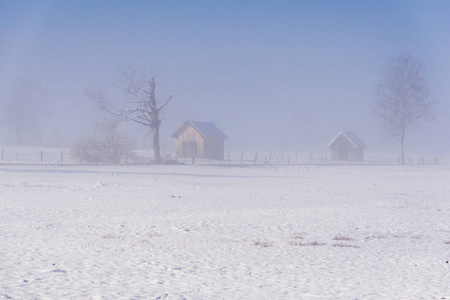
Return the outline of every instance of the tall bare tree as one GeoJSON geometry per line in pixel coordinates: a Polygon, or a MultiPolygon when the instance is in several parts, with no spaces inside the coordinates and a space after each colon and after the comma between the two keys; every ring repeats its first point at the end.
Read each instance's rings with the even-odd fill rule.
{"type": "Polygon", "coordinates": [[[378,86],[378,98],[375,103],[375,113],[381,118],[385,130],[388,135],[399,140],[400,148],[400,163],[405,165],[404,146],[404,140],[406,135],[414,126],[418,120],[430,120],[434,118],[432,111],[433,103],[425,76],[425,68],[421,62],[406,55],[401,55],[390,58],[386,63],[383,70],[383,79],[378,86]]]}
{"type": "Polygon", "coordinates": [[[123,120],[129,120],[148,127],[153,138],[154,162],[158,164],[162,162],[160,150],[160,127],[163,119],[161,115],[162,109],[172,100],[172,95],[161,105],[159,105],[155,95],[156,84],[154,78],[148,80],[143,72],[139,74],[134,71],[122,73],[120,78],[121,88],[126,92],[126,99],[121,100],[122,104],[121,108],[116,107],[109,102],[99,90],[90,92],[91,98],[98,103],[101,109],[106,111],[123,120]]]}

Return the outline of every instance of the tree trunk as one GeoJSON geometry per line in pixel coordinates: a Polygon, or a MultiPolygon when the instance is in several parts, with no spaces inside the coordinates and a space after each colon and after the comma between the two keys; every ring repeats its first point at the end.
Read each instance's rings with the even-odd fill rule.
{"type": "Polygon", "coordinates": [[[159,126],[160,122],[159,115],[159,111],[157,107],[155,95],[155,89],[156,85],[153,77],[152,79],[149,83],[151,89],[150,90],[149,100],[151,111],[151,121],[154,123],[152,127],[153,137],[154,160],[155,164],[160,164],[161,162],[160,146],[159,139],[159,126]]]}
{"type": "Polygon", "coordinates": [[[152,129],[153,135],[153,143],[154,157],[154,161],[156,164],[160,164],[162,160],[161,159],[160,149],[159,138],[159,127],[156,127],[152,129]]]}
{"type": "Polygon", "coordinates": [[[406,136],[402,135],[400,139],[400,164],[403,165],[405,164],[404,149],[404,137],[406,136]]]}

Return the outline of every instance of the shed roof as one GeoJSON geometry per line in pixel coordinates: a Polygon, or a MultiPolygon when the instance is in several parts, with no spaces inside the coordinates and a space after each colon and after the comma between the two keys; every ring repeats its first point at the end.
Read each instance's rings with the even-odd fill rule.
{"type": "Polygon", "coordinates": [[[328,147],[330,147],[340,136],[344,136],[355,148],[365,148],[367,147],[357,134],[351,131],[340,131],[336,137],[328,144],[328,147]]]}
{"type": "Polygon", "coordinates": [[[214,123],[210,122],[205,122],[191,121],[187,120],[172,136],[173,138],[177,138],[184,130],[184,129],[190,125],[191,125],[204,137],[218,138],[222,138],[226,139],[227,137],[214,123]]]}

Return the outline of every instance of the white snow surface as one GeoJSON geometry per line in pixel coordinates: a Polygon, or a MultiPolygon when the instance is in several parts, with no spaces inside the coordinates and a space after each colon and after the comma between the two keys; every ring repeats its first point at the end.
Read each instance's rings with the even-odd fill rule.
{"type": "Polygon", "coordinates": [[[450,166],[298,166],[286,167],[162,166],[0,165],[0,299],[450,299],[450,166]]]}

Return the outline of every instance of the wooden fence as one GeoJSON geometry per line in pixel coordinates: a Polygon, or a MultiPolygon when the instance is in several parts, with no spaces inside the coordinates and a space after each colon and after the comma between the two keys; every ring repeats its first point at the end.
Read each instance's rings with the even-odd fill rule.
{"type": "MultiPolygon", "coordinates": [[[[164,160],[174,163],[178,163],[204,165],[339,165],[343,164],[347,165],[356,164],[379,165],[390,165],[399,164],[399,158],[392,158],[388,156],[366,155],[366,160],[362,161],[334,161],[330,160],[330,154],[298,152],[253,152],[249,151],[233,152],[227,152],[223,160],[213,160],[201,158],[177,158],[173,151],[162,151],[161,155],[164,160]]],[[[0,163],[49,164],[76,164],[80,162],[72,156],[70,149],[66,148],[42,147],[26,147],[0,146],[0,163]]],[[[153,151],[147,150],[135,150],[132,154],[123,157],[121,163],[126,164],[142,164],[149,163],[153,158],[153,151]]],[[[440,162],[437,157],[418,156],[405,158],[406,164],[413,165],[436,165],[440,162]]]]}
{"type": "Polygon", "coordinates": [[[71,155],[69,150],[64,148],[36,147],[13,147],[7,146],[5,147],[1,147],[0,160],[3,163],[41,163],[54,164],[75,163],[75,161],[71,155]]]}
{"type": "MultiPolygon", "coordinates": [[[[214,160],[202,158],[174,158],[178,162],[189,164],[230,165],[359,165],[363,164],[370,165],[389,165],[400,164],[400,159],[387,156],[368,155],[364,161],[338,161],[329,159],[331,154],[297,152],[298,153],[270,152],[245,152],[243,151],[239,153],[226,153],[224,160],[214,160]]],[[[421,156],[416,158],[411,157],[406,159],[406,164],[413,165],[437,165],[439,162],[437,157],[429,157],[421,156]]]]}

